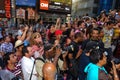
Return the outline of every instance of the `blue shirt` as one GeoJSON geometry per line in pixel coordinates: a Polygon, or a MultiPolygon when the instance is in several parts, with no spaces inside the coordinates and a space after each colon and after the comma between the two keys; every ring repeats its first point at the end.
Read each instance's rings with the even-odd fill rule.
{"type": "Polygon", "coordinates": [[[11,43],[7,43],[5,42],[1,44],[0,48],[0,52],[4,52],[5,53],[14,51],[13,50],[13,44],[11,43]]]}
{"type": "Polygon", "coordinates": [[[91,63],[89,63],[84,70],[85,74],[86,72],[87,74],[86,80],[99,80],[99,69],[103,70],[103,72],[104,70],[106,74],[107,72],[104,67],[101,67],[95,64],[91,63]]]}
{"type": "Polygon", "coordinates": [[[85,80],[86,75],[84,71],[85,67],[90,63],[89,55],[88,57],[85,52],[83,52],[80,57],[79,62],[79,80],[85,80]]]}

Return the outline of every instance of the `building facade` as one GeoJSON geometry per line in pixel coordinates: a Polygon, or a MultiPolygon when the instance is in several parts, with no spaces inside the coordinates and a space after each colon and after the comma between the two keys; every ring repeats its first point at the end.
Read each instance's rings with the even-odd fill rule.
{"type": "Polygon", "coordinates": [[[84,16],[82,15],[89,14],[91,16],[95,16],[99,15],[102,10],[106,10],[104,11],[109,12],[110,9],[116,9],[120,8],[120,0],[73,0],[72,9],[72,16],[75,17],[84,16]]]}
{"type": "Polygon", "coordinates": [[[98,10],[98,4],[99,6],[98,2],[99,4],[99,0],[73,0],[72,11],[72,16],[79,17],[77,16],[82,16],[86,14],[89,14],[91,16],[95,16],[96,15],[98,10]]]}

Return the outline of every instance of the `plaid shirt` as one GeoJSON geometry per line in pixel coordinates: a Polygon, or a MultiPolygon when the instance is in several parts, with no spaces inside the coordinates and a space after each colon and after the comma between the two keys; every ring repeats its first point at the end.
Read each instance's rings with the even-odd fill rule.
{"type": "Polygon", "coordinates": [[[7,43],[5,42],[1,44],[0,48],[0,52],[4,52],[5,53],[14,51],[13,50],[13,44],[11,43],[7,43]]]}

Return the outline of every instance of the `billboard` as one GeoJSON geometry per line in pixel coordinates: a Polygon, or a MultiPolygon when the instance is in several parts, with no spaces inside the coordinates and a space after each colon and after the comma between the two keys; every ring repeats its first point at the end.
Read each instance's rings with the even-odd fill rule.
{"type": "Polygon", "coordinates": [[[16,17],[18,18],[25,19],[25,10],[21,8],[20,8],[16,10],[16,17]]]}
{"type": "Polygon", "coordinates": [[[11,0],[1,0],[0,3],[0,18],[11,18],[11,0]]]}
{"type": "Polygon", "coordinates": [[[58,12],[70,13],[71,11],[72,0],[40,0],[40,8],[38,9],[43,10],[51,11],[58,12]],[[41,6],[48,8],[47,9],[41,8],[41,6]]]}
{"type": "Polygon", "coordinates": [[[19,6],[28,6],[35,7],[36,5],[36,0],[16,0],[16,5],[19,6]]]}
{"type": "Polygon", "coordinates": [[[29,8],[27,9],[28,13],[28,19],[35,19],[35,10],[31,9],[33,8],[29,8]]]}

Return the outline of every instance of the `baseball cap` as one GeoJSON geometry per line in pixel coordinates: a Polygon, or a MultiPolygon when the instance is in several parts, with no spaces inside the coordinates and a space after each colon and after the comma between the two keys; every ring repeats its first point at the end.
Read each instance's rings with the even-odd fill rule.
{"type": "Polygon", "coordinates": [[[55,35],[62,35],[62,31],[60,30],[56,30],[55,35]]]}
{"type": "Polygon", "coordinates": [[[91,41],[86,44],[85,52],[88,52],[93,49],[99,49],[100,48],[98,43],[95,41],[91,41]]]}

